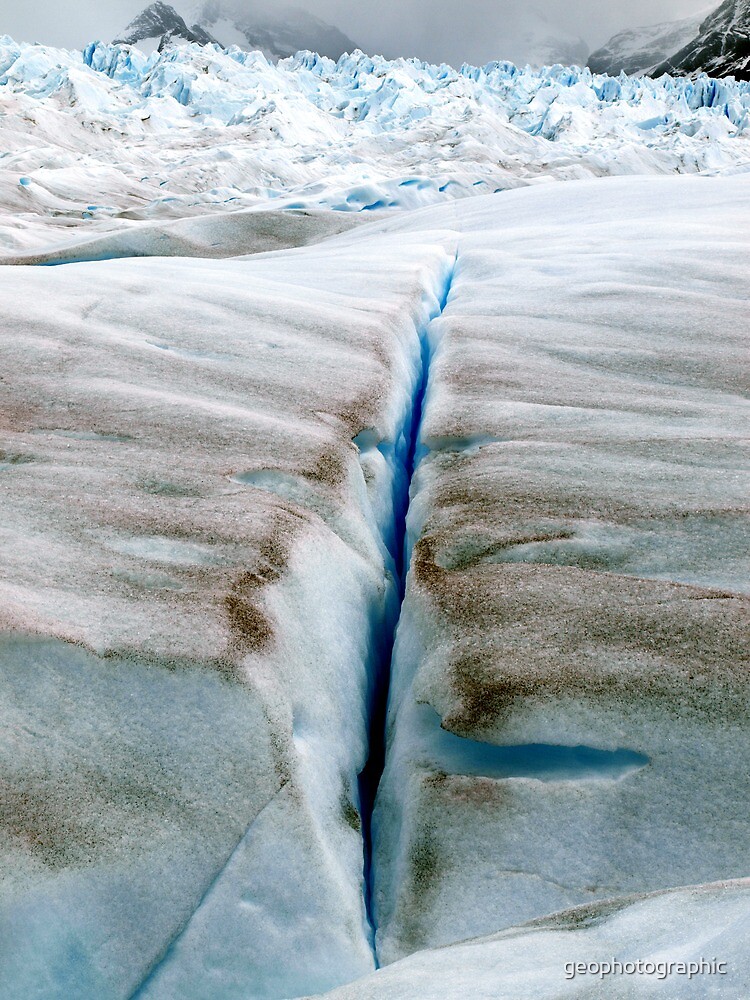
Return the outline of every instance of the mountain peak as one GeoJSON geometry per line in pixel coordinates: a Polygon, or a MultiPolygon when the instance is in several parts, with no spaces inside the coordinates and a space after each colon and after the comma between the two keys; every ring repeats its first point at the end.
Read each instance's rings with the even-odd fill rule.
{"type": "Polygon", "coordinates": [[[675,21],[626,29],[613,35],[605,45],[589,55],[588,65],[594,73],[605,73],[616,77],[621,71],[629,75],[648,74],[672,55],[695,38],[708,12],[704,11],[699,14],[675,21]]]}
{"type": "Polygon", "coordinates": [[[200,25],[189,26],[175,8],[161,0],[155,0],[131,21],[120,35],[113,41],[117,44],[129,44],[134,45],[148,41],[157,42],[160,49],[170,39],[181,38],[189,42],[194,42],[202,45],[216,43],[216,39],[200,25]]]}
{"type": "Polygon", "coordinates": [[[334,26],[322,20],[304,9],[283,4],[272,7],[250,7],[235,0],[205,0],[198,8],[197,22],[213,32],[223,41],[223,34],[234,34],[239,36],[241,46],[260,50],[271,59],[286,58],[301,50],[310,50],[337,60],[345,52],[353,52],[358,47],[353,41],[334,26]]]}
{"type": "Polygon", "coordinates": [[[195,22],[191,26],[175,8],[162,0],[155,0],[133,19],[116,39],[115,43],[137,45],[143,49],[163,48],[172,40],[183,40],[203,45],[215,43],[225,48],[234,43],[242,48],[262,51],[267,58],[274,60],[294,55],[299,50],[308,49],[335,59],[344,53],[354,51],[357,47],[354,42],[336,28],[302,9],[282,6],[269,11],[249,10],[243,5],[219,0],[205,0],[194,7],[195,22]]]}
{"type": "Polygon", "coordinates": [[[611,38],[608,43],[590,56],[588,65],[595,72],[616,75],[621,71],[631,74],[645,74],[657,77],[665,73],[676,75],[688,75],[703,72],[713,77],[733,76],[739,79],[750,80],[750,0],[726,0],[720,6],[678,21],[622,31],[611,38]]]}
{"type": "Polygon", "coordinates": [[[750,79],[750,0],[728,0],[706,17],[700,25],[697,36],[674,55],[656,68],[655,74],[666,73],[687,74],[702,71],[712,76],[733,76],[739,79],[750,79]]]}

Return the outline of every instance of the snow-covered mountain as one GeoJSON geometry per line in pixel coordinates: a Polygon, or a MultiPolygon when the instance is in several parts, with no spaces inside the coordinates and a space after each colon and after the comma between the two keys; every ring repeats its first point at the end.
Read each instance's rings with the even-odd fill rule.
{"type": "MultiPolygon", "coordinates": [[[[358,45],[337,28],[301,8],[285,5],[274,7],[240,3],[235,0],[197,0],[193,3],[177,1],[174,6],[157,0],[138,15],[116,39],[120,43],[135,44],[148,53],[172,41],[192,41],[201,44],[217,43],[224,48],[235,45],[244,50],[261,51],[269,60],[276,61],[306,50],[337,60],[342,54],[355,51],[358,45]]],[[[585,65],[589,49],[584,39],[568,31],[537,9],[511,6],[505,14],[501,31],[493,42],[494,57],[538,68],[549,65],[585,65]]]]}
{"type": "Polygon", "coordinates": [[[146,52],[164,48],[168,42],[180,40],[204,45],[219,41],[199,24],[188,25],[183,17],[171,6],[159,0],[155,1],[133,19],[113,43],[137,45],[146,52]]]}
{"type": "Polygon", "coordinates": [[[705,11],[697,15],[675,21],[629,29],[617,33],[603,46],[592,53],[588,58],[588,66],[596,73],[617,75],[621,72],[632,74],[649,73],[695,38],[706,15],[705,11]]]}
{"type": "Polygon", "coordinates": [[[750,0],[727,0],[721,6],[702,21],[696,37],[655,68],[655,74],[665,72],[683,74],[703,72],[716,77],[732,76],[744,80],[750,79],[750,0]]]}
{"type": "Polygon", "coordinates": [[[246,50],[260,50],[270,61],[285,58],[306,49],[337,60],[345,52],[356,50],[356,44],[336,28],[301,9],[292,7],[265,9],[210,0],[185,7],[182,14],[173,6],[158,0],[137,15],[114,42],[135,45],[147,52],[163,48],[170,42],[188,41],[203,45],[215,43],[225,48],[234,45],[246,50]]]}
{"type": "Polygon", "coordinates": [[[284,5],[266,8],[244,3],[234,3],[230,0],[206,0],[194,7],[196,22],[208,29],[225,45],[236,44],[243,48],[262,51],[267,57],[273,59],[286,58],[302,50],[309,50],[334,59],[357,48],[355,43],[335,27],[300,8],[284,5]]]}

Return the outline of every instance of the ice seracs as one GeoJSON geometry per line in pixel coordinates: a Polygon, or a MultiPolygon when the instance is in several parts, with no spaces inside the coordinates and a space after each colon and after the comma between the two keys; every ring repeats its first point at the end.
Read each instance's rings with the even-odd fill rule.
{"type": "Polygon", "coordinates": [[[536,71],[504,63],[457,69],[354,53],[335,62],[307,52],[271,65],[262,54],[187,44],[146,55],[134,47],[91,44],[82,54],[1,40],[0,83],[6,152],[0,164],[0,247],[12,258],[29,251],[53,251],[89,238],[138,229],[137,223],[272,207],[359,213],[411,208],[553,180],[645,173],[720,173],[747,169],[750,92],[746,83],[712,80],[611,78],[583,69],[556,67],[536,71]]]}

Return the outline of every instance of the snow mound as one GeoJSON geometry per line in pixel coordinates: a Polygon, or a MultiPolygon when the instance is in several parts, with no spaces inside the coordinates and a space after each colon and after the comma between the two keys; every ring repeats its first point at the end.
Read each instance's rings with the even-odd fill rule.
{"type": "Polygon", "coordinates": [[[76,230],[55,249],[16,255],[0,256],[0,265],[44,265],[136,257],[177,257],[225,258],[309,245],[362,224],[368,220],[358,215],[311,210],[269,211],[259,209],[195,217],[163,223],[130,220],[115,231],[81,241],[82,231],[76,230]]]}

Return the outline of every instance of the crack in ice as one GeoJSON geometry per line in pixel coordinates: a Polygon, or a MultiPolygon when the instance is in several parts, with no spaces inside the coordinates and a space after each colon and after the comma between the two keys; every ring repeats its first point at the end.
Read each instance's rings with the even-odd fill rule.
{"type": "Polygon", "coordinates": [[[458,255],[456,251],[452,264],[436,292],[437,307],[418,330],[419,344],[419,368],[413,391],[411,404],[405,418],[402,432],[406,441],[406,448],[403,460],[404,475],[401,490],[394,492],[392,533],[396,552],[395,560],[398,579],[400,602],[399,611],[389,635],[382,667],[378,673],[370,714],[369,752],[367,763],[360,775],[360,805],[364,854],[364,886],[365,904],[375,965],[379,967],[375,942],[377,926],[373,903],[374,884],[372,815],[378,786],[384,769],[386,748],[385,729],[393,649],[404,600],[409,561],[408,541],[406,527],[411,497],[411,486],[414,475],[425,454],[419,445],[426,397],[428,392],[432,357],[428,334],[430,324],[441,317],[448,303],[456,270],[458,255]]]}
{"type": "Polygon", "coordinates": [[[208,898],[212,891],[229,867],[246,840],[254,826],[265,812],[276,800],[288,783],[288,779],[284,779],[274,794],[259,810],[212,879],[189,914],[138,984],[130,994],[128,1000],[138,1000],[145,997],[144,992],[172,953],[175,947],[188,929],[196,915],[208,898]]]}

